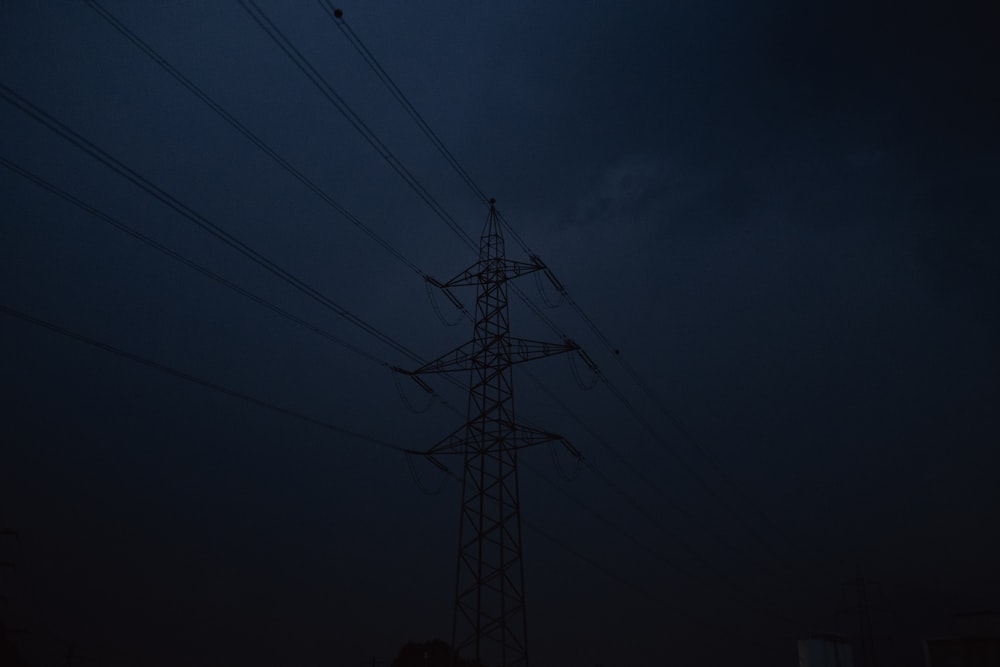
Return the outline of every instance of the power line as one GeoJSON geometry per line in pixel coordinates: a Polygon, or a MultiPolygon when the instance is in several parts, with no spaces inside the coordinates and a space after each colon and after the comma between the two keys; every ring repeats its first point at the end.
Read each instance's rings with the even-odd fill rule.
{"type": "Polygon", "coordinates": [[[0,82],[0,94],[10,104],[101,162],[205,231],[290,285],[320,303],[352,324],[413,361],[423,364],[423,359],[404,345],[365,321],[318,290],[258,252],[235,236],[220,227],[178,200],[120,161],[5,85],[0,82]]]}
{"type": "MultiPolygon", "coordinates": [[[[700,521],[682,505],[670,499],[662,490],[640,471],[626,461],[621,454],[583,421],[580,417],[550,390],[530,371],[530,370],[524,369],[524,374],[564,412],[580,425],[589,435],[610,452],[631,471],[656,490],[660,496],[707,534],[722,540],[716,532],[709,529],[704,521],[700,521]]],[[[742,595],[750,595],[739,584],[735,584],[731,577],[722,573],[707,561],[704,556],[698,553],[662,522],[653,516],[623,489],[597,468],[588,460],[584,460],[584,465],[591,470],[634,509],[659,529],[669,536],[686,551],[718,577],[727,581],[730,586],[741,590],[742,595]]],[[[754,559],[737,547],[728,544],[728,549],[748,561],[760,566],[761,562],[754,559]]],[[[765,611],[764,613],[784,622],[792,622],[786,617],[781,617],[765,611]]],[[[600,519],[605,523],[620,531],[620,527],[605,519],[600,519]]],[[[547,483],[554,487],[553,482],[542,476],[547,483]]],[[[585,505],[583,507],[593,514],[595,511],[585,505]]],[[[649,550],[640,544],[640,549],[649,550]]],[[[678,568],[683,574],[690,574],[678,568]]],[[[638,419],[643,419],[637,412],[638,419]]],[[[629,538],[635,543],[635,538],[629,538]]]]}
{"type": "MultiPolygon", "coordinates": [[[[621,454],[581,420],[575,413],[526,368],[524,372],[534,384],[546,394],[558,407],[586,430],[595,440],[609,451],[631,471],[656,490],[660,496],[678,511],[686,516],[703,530],[719,539],[718,534],[709,530],[703,521],[699,521],[683,506],[667,497],[660,487],[656,485],[643,474],[625,460],[621,454]]],[[[587,357],[587,364],[592,365],[599,379],[630,412],[635,420],[655,439],[665,444],[664,439],[651,424],[635,407],[587,357]]],[[[563,340],[570,339],[538,306],[531,302],[516,283],[509,283],[509,287],[518,294],[529,309],[563,340]]],[[[679,454],[667,448],[685,467],[717,501],[729,507],[703,480],[686,460],[680,458],[679,454]]],[[[588,460],[587,465],[610,486],[620,493],[625,493],[602,473],[596,470],[588,460]]],[[[736,549],[744,559],[762,566],[761,562],[736,549]]],[[[662,530],[669,532],[662,523],[654,519],[654,523],[662,530]]],[[[700,560],[705,560],[699,555],[693,553],[687,545],[681,545],[700,560]]],[[[471,320],[471,316],[466,309],[462,313],[471,320]]],[[[762,546],[769,550],[767,544],[761,541],[762,546]]],[[[627,501],[638,507],[634,500],[627,501]]],[[[647,518],[651,518],[648,513],[644,513],[647,518]]]]}
{"type": "MultiPolygon", "coordinates": [[[[432,284],[441,287],[435,280],[391,244],[349,211],[284,158],[181,72],[124,24],[121,20],[95,0],[86,0],[89,6],[126,38],[258,148],[325,202],[354,224],[385,250],[424,279],[429,291],[432,284]]],[[[448,299],[460,312],[460,317],[472,318],[464,306],[448,290],[444,290],[448,299]]],[[[431,303],[435,312],[444,323],[448,324],[431,294],[431,303]]],[[[360,125],[355,125],[360,131],[367,126],[354,114],[360,125]]],[[[348,113],[354,113],[347,107],[348,113]]],[[[455,384],[452,378],[446,378],[455,384]]],[[[446,403],[447,407],[456,410],[446,403]]]]}
{"type": "MultiPolygon", "coordinates": [[[[242,7],[292,61],[295,65],[334,106],[344,117],[450,229],[472,250],[478,250],[474,241],[434,197],[391,151],[385,144],[311,63],[267,16],[253,0],[239,0],[242,7]]],[[[418,123],[452,165],[492,210],[496,210],[480,188],[473,181],[419,114],[372,56],[370,65],[384,76],[383,81],[418,123]]],[[[566,335],[533,303],[516,283],[511,288],[527,306],[552,330],[565,339],[566,335]]],[[[361,45],[362,50],[370,55],[370,51],[361,45]]],[[[497,212],[501,221],[505,222],[502,215],[497,212]]]]}
{"type": "MultiPolygon", "coordinates": [[[[327,192],[310,179],[191,80],[154,49],[111,12],[94,0],[85,0],[93,9],[114,28],[165,71],[277,164],[342,216],[352,223],[396,259],[423,278],[427,287],[432,307],[441,321],[450,326],[433,297],[431,289],[434,280],[423,270],[392,244],[342,205],[327,192]]],[[[469,316],[463,304],[445,289],[445,294],[450,302],[460,313],[459,317],[469,316]]]]}
{"type": "Polygon", "coordinates": [[[41,177],[0,155],[0,162],[4,167],[44,189],[62,198],[92,216],[129,235],[161,253],[214,281],[271,310],[281,316],[331,341],[368,360],[385,367],[391,366],[388,362],[320,327],[298,317],[270,301],[252,292],[199,264],[85,202],[41,177]]]}
{"type": "Polygon", "coordinates": [[[606,517],[591,506],[570,494],[534,467],[522,461],[523,466],[544,481],[550,487],[582,508],[590,515],[601,523],[629,541],[645,553],[681,575],[689,579],[698,578],[695,574],[677,562],[666,557],[653,549],[629,532],[617,522],[606,517]]]}
{"type": "MultiPolygon", "coordinates": [[[[676,510],[684,515],[707,534],[721,540],[718,534],[709,530],[704,521],[700,521],[682,505],[670,499],[660,487],[632,465],[611,445],[584,422],[581,418],[538,379],[530,370],[524,369],[524,373],[552,402],[577,423],[596,441],[612,454],[632,472],[657,491],[661,498],[665,500],[676,510]]],[[[635,419],[641,422],[650,434],[655,438],[662,438],[626,397],[618,391],[602,373],[595,368],[599,378],[632,413],[635,419]]],[[[625,493],[602,473],[594,468],[592,463],[586,460],[586,465],[590,468],[618,493],[625,493]]],[[[730,549],[748,561],[760,566],[761,562],[750,557],[739,549],[729,545],[730,549]]],[[[548,318],[533,304],[527,302],[545,322],[549,322],[548,318]]],[[[663,531],[670,532],[662,523],[654,519],[654,523],[663,531]]],[[[568,337],[552,323],[551,327],[563,338],[568,337]]],[[[634,506],[639,507],[629,496],[627,501],[634,506]]],[[[704,560],[700,555],[694,554],[697,559],[704,560]]],[[[515,288],[517,284],[511,283],[510,287],[515,288]]],[[[651,518],[647,513],[643,511],[646,518],[651,518]]],[[[693,554],[686,545],[681,545],[693,554]]],[[[586,356],[587,363],[592,363],[586,356]]],[[[689,472],[696,473],[688,467],[689,472]]]]}
{"type": "Polygon", "coordinates": [[[66,337],[116,355],[133,362],[186,381],[241,400],[283,415],[330,430],[334,432],[398,452],[406,452],[405,448],[378,438],[372,437],[281,406],[212,381],[207,380],[183,371],[71,330],[49,321],[28,314],[0,303],[0,312],[36,326],[47,329],[66,337]]]}
{"type": "MultiPolygon", "coordinates": [[[[585,360],[595,373],[598,379],[629,412],[633,420],[639,424],[654,440],[662,445],[664,450],[688,472],[698,483],[710,498],[726,511],[735,516],[732,506],[709,485],[701,474],[684,458],[676,450],[670,446],[659,432],[653,425],[617,387],[600,370],[589,358],[585,357],[585,360]]],[[[757,531],[751,529],[751,534],[760,545],[767,551],[769,556],[773,559],[777,558],[773,552],[757,531]]],[[[542,387],[551,398],[556,397],[542,387]]],[[[561,402],[556,399],[557,405],[561,402]]]]}
{"type": "MultiPolygon", "coordinates": [[[[714,471],[742,502],[739,506],[750,510],[765,525],[788,541],[785,535],[759,506],[723,468],[705,443],[683,424],[679,418],[668,408],[660,397],[577,302],[562,283],[546,268],[546,274],[563,299],[577,314],[597,337],[615,360],[625,371],[628,376],[653,403],[670,424],[695,451],[699,453],[714,471]]],[[[702,475],[695,471],[687,459],[681,457],[679,453],[640,413],[618,388],[601,372],[597,370],[599,378],[642,426],[659,443],[696,478],[704,489],[729,511],[735,514],[733,505],[725,501],[708,486],[702,475]]],[[[505,226],[526,253],[535,261],[541,263],[521,237],[517,235],[508,221],[501,216],[505,226]]],[[[758,532],[753,530],[754,537],[773,559],[776,555],[758,532]]]]}
{"type": "Polygon", "coordinates": [[[468,186],[485,205],[489,206],[489,198],[476,183],[397,85],[345,19],[341,10],[335,8],[331,0],[319,0],[320,5],[332,19],[336,26],[411,117],[417,124],[419,128],[443,156],[468,186]]]}
{"type": "MultiPolygon", "coordinates": [[[[597,378],[628,411],[634,421],[640,425],[668,454],[686,470],[712,500],[716,502],[724,511],[735,517],[737,513],[734,506],[709,485],[705,476],[696,469],[688,459],[682,456],[628,398],[598,367],[592,360],[585,356],[585,360],[594,372],[597,378]]],[[[517,286],[512,286],[521,297],[525,304],[552,329],[564,337],[566,336],[537,306],[530,302],[517,286]]],[[[750,534],[767,553],[772,560],[780,559],[758,530],[750,527],[750,534]]],[[[745,498],[746,502],[751,503],[749,499],[745,498]]]]}
{"type": "Polygon", "coordinates": [[[107,22],[188,90],[281,167],[341,215],[361,230],[370,238],[394,257],[413,271],[426,279],[426,274],[393,245],[347,209],[254,133],[131,30],[119,19],[96,0],[86,0],[87,4],[107,22]]]}
{"type": "MultiPolygon", "coordinates": [[[[706,536],[710,536],[721,544],[725,541],[727,549],[760,567],[764,567],[764,563],[754,558],[714,530],[704,521],[695,516],[687,507],[667,495],[662,486],[657,484],[646,475],[642,470],[631,463],[613,446],[602,436],[584,422],[553,392],[549,389],[533,374],[528,369],[523,373],[560,409],[571,417],[580,427],[584,429],[593,440],[599,444],[634,475],[655,491],[660,498],[668,503],[670,507],[687,518],[691,523],[699,528],[706,536]]],[[[593,463],[587,463],[592,467],[593,463]]]]}
{"type": "Polygon", "coordinates": [[[241,6],[288,57],[295,65],[334,106],[362,136],[414,191],[449,227],[471,250],[478,252],[478,248],[473,240],[458,223],[388,148],[361,118],[343,99],[327,81],[272,21],[267,16],[253,0],[239,0],[241,6]]]}
{"type": "MultiPolygon", "coordinates": [[[[389,362],[343,339],[329,331],[293,314],[269,300],[254,293],[190,259],[83,201],[45,179],[0,155],[0,162],[4,167],[65,200],[89,214],[142,242],[174,260],[304,328],[311,331],[384,368],[393,368],[389,362]]],[[[456,409],[427,383],[421,383],[422,388],[430,394],[431,400],[436,400],[449,409],[458,414],[456,409]]],[[[455,384],[454,378],[446,377],[445,379],[455,384]]]]}

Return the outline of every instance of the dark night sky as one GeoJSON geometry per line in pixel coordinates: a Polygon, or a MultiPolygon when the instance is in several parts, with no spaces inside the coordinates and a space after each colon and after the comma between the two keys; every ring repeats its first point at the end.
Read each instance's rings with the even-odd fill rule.
{"type": "MultiPolygon", "coordinates": [[[[531,371],[583,421],[585,428],[519,372],[517,404],[525,420],[566,435],[593,465],[570,482],[571,458],[542,449],[525,453],[521,479],[530,642],[534,665],[795,665],[795,639],[817,630],[852,632],[843,585],[859,567],[882,586],[870,593],[884,664],[921,665],[919,638],[952,634],[955,612],[1000,607],[998,348],[998,161],[997,12],[970,3],[768,2],[355,3],[344,7],[350,23],[466,169],[717,465],[709,465],[567,305],[545,313],[580,344],[662,438],[653,439],[606,386],[582,392],[566,359],[538,361],[531,371]]],[[[405,641],[449,637],[458,505],[457,484],[426,496],[414,482],[403,455],[262,409],[1,314],[3,431],[0,455],[0,525],[20,534],[1,538],[0,615],[25,655],[41,665],[62,664],[70,645],[91,665],[357,665],[368,655],[389,662],[405,641]]],[[[0,5],[0,61],[3,83],[209,219],[424,357],[432,358],[470,337],[470,326],[445,327],[437,320],[421,279],[273,163],[83,3],[8,0],[0,5]]],[[[401,403],[389,372],[186,268],[8,170],[1,168],[0,304],[191,374],[403,447],[428,448],[462,421],[441,404],[415,416],[401,403]]],[[[476,259],[287,59],[237,3],[107,1],[109,10],[246,126],[426,272],[447,280],[476,259]]],[[[5,101],[0,107],[0,155],[226,278],[395,365],[414,364],[268,274],[5,101]]],[[[487,214],[315,3],[262,2],[261,7],[469,234],[477,237],[487,214]]],[[[510,313],[516,335],[552,340],[556,336],[516,299],[510,313]]],[[[417,460],[415,470],[430,487],[439,483],[437,470],[417,460]]],[[[446,401],[464,409],[463,393],[444,384],[446,401]]],[[[521,286],[540,305],[533,278],[521,286]]]]}

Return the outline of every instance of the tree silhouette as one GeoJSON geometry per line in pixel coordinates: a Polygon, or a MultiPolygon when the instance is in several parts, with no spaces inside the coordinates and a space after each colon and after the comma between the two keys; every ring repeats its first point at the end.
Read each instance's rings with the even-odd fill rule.
{"type": "Polygon", "coordinates": [[[28,663],[22,659],[14,644],[10,640],[8,636],[5,624],[0,619],[0,665],[7,667],[27,667],[28,663]]]}
{"type": "Polygon", "coordinates": [[[439,639],[435,639],[429,642],[411,642],[404,645],[397,656],[392,662],[390,667],[481,667],[478,663],[458,657],[452,664],[453,650],[447,643],[439,639]]]}

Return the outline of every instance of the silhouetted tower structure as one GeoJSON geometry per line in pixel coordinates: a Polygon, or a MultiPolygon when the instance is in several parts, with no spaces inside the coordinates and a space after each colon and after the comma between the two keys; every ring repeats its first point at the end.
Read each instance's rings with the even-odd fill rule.
{"type": "Polygon", "coordinates": [[[520,363],[578,349],[570,340],[557,344],[511,337],[509,329],[507,281],[546,268],[538,262],[528,263],[506,259],[502,231],[494,200],[490,200],[490,210],[480,242],[478,262],[438,288],[473,286],[477,288],[473,339],[408,374],[469,372],[470,380],[466,424],[423,454],[435,461],[435,455],[456,454],[464,457],[452,641],[455,653],[490,667],[525,666],[528,661],[517,457],[523,447],[564,439],[557,435],[518,424],[515,418],[512,366],[520,363]]]}

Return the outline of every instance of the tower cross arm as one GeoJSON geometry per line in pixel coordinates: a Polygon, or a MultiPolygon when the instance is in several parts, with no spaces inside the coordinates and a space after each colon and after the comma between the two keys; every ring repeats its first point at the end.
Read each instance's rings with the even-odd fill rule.
{"type": "Polygon", "coordinates": [[[573,341],[568,339],[560,343],[555,343],[511,337],[510,342],[511,348],[511,363],[519,363],[579,350],[579,346],[573,341]]]}
{"type": "Polygon", "coordinates": [[[559,434],[519,424],[515,426],[518,448],[528,447],[553,442],[559,442],[575,457],[582,460],[584,455],[576,448],[564,437],[559,434]]]}
{"type": "MultiPolygon", "coordinates": [[[[520,424],[507,423],[506,426],[513,435],[513,443],[506,443],[510,449],[520,449],[558,441],[575,457],[582,460],[584,456],[566,438],[559,434],[520,424]]],[[[467,423],[444,438],[426,451],[409,450],[408,453],[425,457],[434,465],[445,472],[450,472],[447,466],[435,457],[442,455],[465,455],[467,446],[476,444],[470,442],[467,423]]]]}
{"type": "MultiPolygon", "coordinates": [[[[423,374],[467,371],[474,367],[476,360],[481,357],[482,342],[474,340],[466,342],[441,356],[413,370],[409,370],[393,367],[394,371],[407,375],[414,376],[423,374]]],[[[580,350],[576,343],[568,339],[561,343],[556,343],[509,337],[510,364],[517,364],[563,353],[580,350]]]]}
{"type": "Polygon", "coordinates": [[[413,370],[395,369],[404,374],[412,376],[416,376],[421,374],[454,372],[468,370],[475,347],[475,341],[468,341],[435,359],[413,370]]]}
{"type": "Polygon", "coordinates": [[[500,282],[545,269],[544,265],[534,262],[524,262],[503,258],[494,257],[487,260],[480,260],[457,276],[438,286],[446,288],[465,286],[478,286],[484,282],[500,282]],[[483,279],[488,276],[488,280],[483,279]]]}

